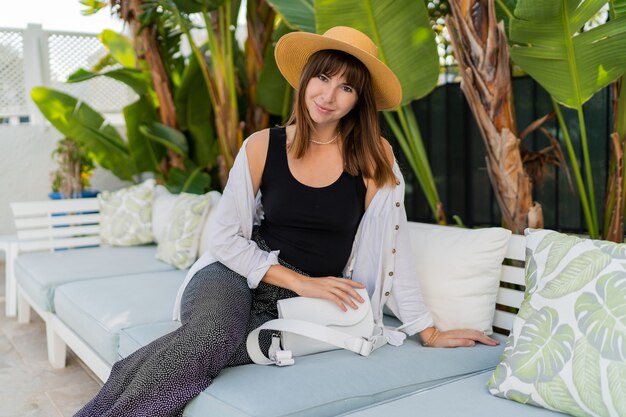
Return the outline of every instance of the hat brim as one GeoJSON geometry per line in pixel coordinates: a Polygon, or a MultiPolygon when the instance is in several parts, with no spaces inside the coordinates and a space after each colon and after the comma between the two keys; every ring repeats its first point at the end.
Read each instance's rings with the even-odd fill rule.
{"type": "Polygon", "coordinates": [[[400,105],[402,98],[402,89],[398,79],[391,69],[381,61],[369,53],[348,43],[316,34],[305,32],[292,32],[280,38],[275,48],[275,60],[281,73],[293,88],[298,89],[300,75],[310,56],[317,51],[329,49],[343,51],[359,59],[368,69],[371,76],[377,110],[384,110],[396,108],[400,105]]]}

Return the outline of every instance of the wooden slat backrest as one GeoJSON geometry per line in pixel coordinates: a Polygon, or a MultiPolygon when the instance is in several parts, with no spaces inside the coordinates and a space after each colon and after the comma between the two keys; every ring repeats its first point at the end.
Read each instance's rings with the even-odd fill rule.
{"type": "Polygon", "coordinates": [[[61,248],[73,248],[99,245],[100,219],[98,198],[85,198],[81,199],[51,200],[10,203],[19,240],[19,250],[23,252],[60,249],[61,248]]]}
{"type": "MultiPolygon", "coordinates": [[[[504,260],[500,278],[500,288],[497,296],[496,307],[494,318],[494,331],[507,334],[511,330],[514,318],[523,300],[525,286],[524,275],[525,247],[525,236],[513,234],[509,241],[504,260]]],[[[409,222],[411,233],[419,233],[420,228],[432,229],[433,228],[448,228],[453,226],[444,226],[432,224],[409,222]]]]}

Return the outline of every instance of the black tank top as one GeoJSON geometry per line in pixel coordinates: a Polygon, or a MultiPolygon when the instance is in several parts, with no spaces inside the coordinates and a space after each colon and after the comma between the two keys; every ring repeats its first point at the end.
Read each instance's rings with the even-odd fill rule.
{"type": "Polygon", "coordinates": [[[260,232],[264,240],[272,250],[280,250],[280,258],[314,277],[327,276],[335,276],[340,277],[350,255],[354,238],[360,221],[364,213],[366,188],[361,174],[353,176],[344,171],[334,183],[328,186],[319,188],[307,186],[301,183],[292,175],[288,165],[287,157],[285,128],[271,128],[269,146],[261,183],[262,201],[265,216],[261,223],[260,232]]]}

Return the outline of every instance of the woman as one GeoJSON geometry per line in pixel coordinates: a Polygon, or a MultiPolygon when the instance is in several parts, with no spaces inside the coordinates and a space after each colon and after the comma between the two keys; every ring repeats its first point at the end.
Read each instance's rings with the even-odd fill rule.
{"type": "MultiPolygon", "coordinates": [[[[253,134],[244,144],[237,157],[216,213],[210,252],[203,255],[190,270],[178,296],[175,318],[182,321],[182,326],[115,364],[109,379],[100,392],[76,416],[179,416],[187,402],[207,388],[223,367],[251,363],[244,344],[248,333],[263,323],[277,317],[276,301],[298,295],[332,300],[344,311],[363,302],[354,288],[368,288],[377,325],[390,344],[401,344],[405,336],[418,333],[427,346],[471,346],[477,341],[491,345],[498,343],[479,332],[464,329],[439,333],[421,299],[410,254],[403,200],[404,185],[389,143],[381,139],[376,110],[398,107],[401,99],[400,83],[390,69],[377,59],[375,45],[363,33],[347,27],[335,27],[323,34],[293,33],[283,36],[275,48],[278,68],[298,93],[288,127],[268,129],[253,134]],[[403,323],[399,329],[382,329],[382,306],[386,303],[403,323]]],[[[270,343],[268,334],[262,334],[262,345],[266,351],[270,343]]]]}

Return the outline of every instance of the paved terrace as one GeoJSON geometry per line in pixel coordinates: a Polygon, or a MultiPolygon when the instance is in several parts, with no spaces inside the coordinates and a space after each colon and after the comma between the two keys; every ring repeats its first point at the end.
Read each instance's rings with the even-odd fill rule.
{"type": "Polygon", "coordinates": [[[35,312],[31,314],[32,322],[28,324],[18,324],[15,318],[7,318],[4,314],[4,264],[0,261],[0,417],[70,417],[98,391],[100,385],[97,380],[70,351],[66,369],[54,370],[47,360],[45,327],[43,322],[35,312]]]}

